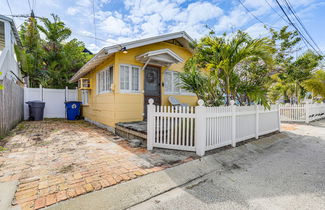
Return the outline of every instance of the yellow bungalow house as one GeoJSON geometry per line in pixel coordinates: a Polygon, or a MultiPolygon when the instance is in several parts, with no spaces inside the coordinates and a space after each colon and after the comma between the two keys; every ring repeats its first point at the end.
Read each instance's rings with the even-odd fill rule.
{"type": "Polygon", "coordinates": [[[146,108],[148,103],[148,99],[153,98],[156,105],[170,105],[168,98],[173,96],[182,103],[186,103],[190,105],[195,105],[197,101],[196,96],[178,87],[179,82],[178,73],[183,71],[183,66],[185,62],[192,54],[192,50],[188,44],[193,40],[183,31],[129,42],[118,45],[103,48],[71,78],[70,82],[75,82],[79,81],[80,98],[82,101],[82,112],[85,119],[90,122],[114,132],[117,123],[122,122],[143,121],[146,117],[146,108]]]}

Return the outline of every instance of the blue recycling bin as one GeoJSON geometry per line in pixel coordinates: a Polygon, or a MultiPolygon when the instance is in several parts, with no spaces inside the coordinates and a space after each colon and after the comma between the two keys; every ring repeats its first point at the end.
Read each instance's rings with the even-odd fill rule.
{"type": "Polygon", "coordinates": [[[66,102],[65,103],[66,111],[67,115],[67,119],[70,120],[76,120],[80,118],[80,112],[81,102],[77,101],[68,101],[66,102]]]}

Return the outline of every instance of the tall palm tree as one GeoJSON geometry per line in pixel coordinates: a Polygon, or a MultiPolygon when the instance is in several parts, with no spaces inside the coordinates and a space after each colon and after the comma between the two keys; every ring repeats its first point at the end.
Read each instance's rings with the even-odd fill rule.
{"type": "Polygon", "coordinates": [[[197,56],[202,65],[201,66],[214,74],[218,74],[224,82],[226,98],[227,98],[227,104],[228,106],[231,98],[231,82],[234,71],[236,66],[243,61],[249,58],[255,57],[261,59],[264,63],[268,65],[272,64],[273,60],[272,56],[274,51],[274,48],[270,39],[264,38],[252,39],[246,32],[238,31],[235,35],[226,37],[226,35],[219,37],[212,35],[207,36],[203,38],[196,48],[197,53],[193,56],[197,56]]]}
{"type": "Polygon", "coordinates": [[[58,15],[52,14],[51,15],[53,18],[53,22],[46,18],[41,18],[42,23],[43,21],[44,26],[38,25],[37,26],[40,31],[46,36],[46,40],[48,41],[47,49],[45,50],[51,50],[58,51],[61,45],[60,44],[68,38],[69,38],[71,34],[71,30],[67,27],[66,27],[64,22],[61,21],[58,15]]]}

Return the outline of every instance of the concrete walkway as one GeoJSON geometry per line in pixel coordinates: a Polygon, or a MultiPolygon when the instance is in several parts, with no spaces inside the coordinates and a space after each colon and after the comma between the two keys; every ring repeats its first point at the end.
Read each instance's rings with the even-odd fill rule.
{"type": "MultiPolygon", "coordinates": [[[[78,209],[110,209],[143,208],[154,209],[158,207],[164,209],[164,204],[160,198],[175,192],[182,191],[186,191],[188,186],[194,189],[196,185],[203,183],[211,184],[211,182],[205,182],[206,177],[227,173],[233,173],[241,170],[246,171],[245,166],[255,160],[272,155],[289,147],[288,145],[292,138],[286,133],[280,133],[231,149],[222,151],[184,164],[155,173],[151,174],[99,191],[91,193],[72,199],[51,206],[47,209],[67,209],[71,210],[78,209]]],[[[191,201],[184,199],[184,202],[187,202],[183,209],[187,209],[191,206],[191,201]]],[[[167,205],[166,209],[176,209],[171,205],[167,205]]],[[[217,185],[215,188],[221,190],[217,185]]],[[[259,168],[264,170],[262,165],[259,168]]],[[[251,183],[247,176],[248,183],[251,183]]]]}
{"type": "MultiPolygon", "coordinates": [[[[163,209],[257,209],[325,209],[325,120],[306,125],[291,124],[283,125],[291,131],[285,131],[281,134],[289,136],[279,140],[274,140],[269,138],[254,142],[246,146],[248,151],[246,156],[230,161],[217,154],[215,156],[223,165],[230,166],[227,170],[213,172],[183,186],[179,187],[140,203],[130,208],[131,210],[163,209]]],[[[228,153],[234,153],[230,151],[228,153]]]]}

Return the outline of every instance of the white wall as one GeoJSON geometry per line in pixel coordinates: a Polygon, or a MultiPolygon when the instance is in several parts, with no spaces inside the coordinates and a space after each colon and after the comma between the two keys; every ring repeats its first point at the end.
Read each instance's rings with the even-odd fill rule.
{"type": "MultiPolygon", "coordinates": [[[[37,88],[24,88],[24,102],[35,100],[39,100],[45,102],[44,117],[45,118],[64,118],[66,117],[65,108],[65,103],[63,102],[68,101],[77,100],[77,90],[75,89],[59,89],[37,88]]],[[[24,109],[24,119],[27,120],[29,113],[28,106],[25,102],[24,109]]]]}

